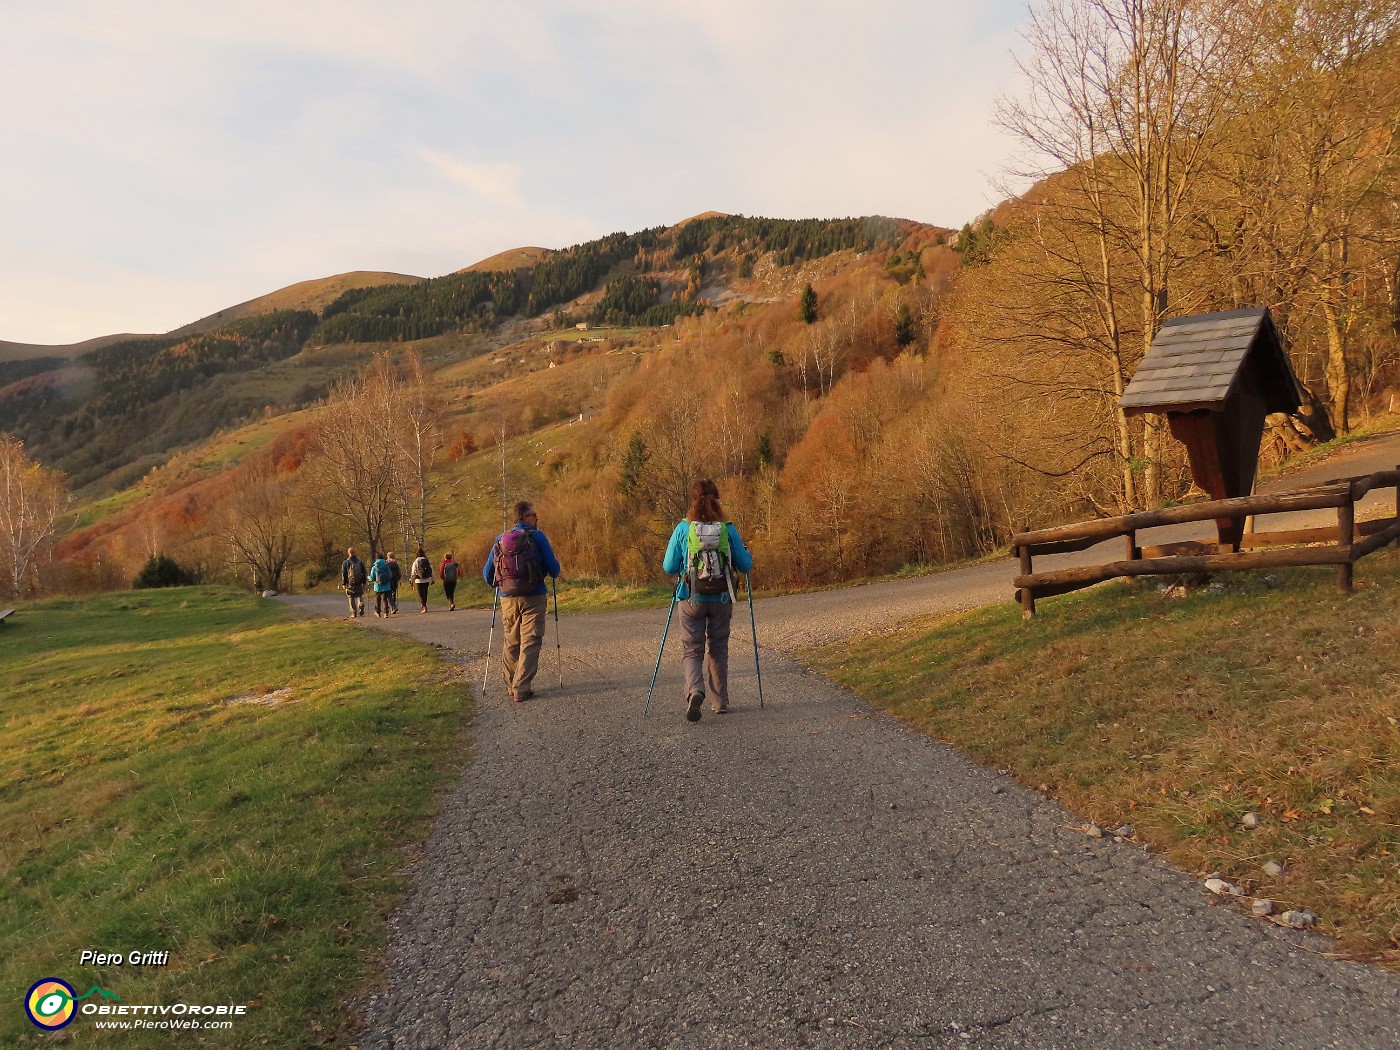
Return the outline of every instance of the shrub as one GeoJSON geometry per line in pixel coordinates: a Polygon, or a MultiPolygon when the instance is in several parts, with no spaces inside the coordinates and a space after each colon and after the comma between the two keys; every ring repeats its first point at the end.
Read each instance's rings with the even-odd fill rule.
{"type": "Polygon", "coordinates": [[[158,554],[151,557],[133,582],[133,589],[149,589],[192,585],[199,582],[196,575],[181,566],[174,560],[162,554],[158,554]]]}

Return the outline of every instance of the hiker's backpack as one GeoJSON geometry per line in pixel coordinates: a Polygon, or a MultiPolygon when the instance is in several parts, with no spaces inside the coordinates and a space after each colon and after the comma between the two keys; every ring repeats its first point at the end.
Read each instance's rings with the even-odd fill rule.
{"type": "Polygon", "coordinates": [[[544,574],[538,545],[531,529],[510,529],[499,538],[494,548],[494,572],[497,588],[502,596],[511,597],[532,595],[544,581],[544,574]]]}
{"type": "Polygon", "coordinates": [[[433,578],[433,574],[430,561],[425,556],[421,556],[415,559],[412,568],[412,576],[416,582],[424,582],[429,581],[433,578]]]}
{"type": "Polygon", "coordinates": [[[348,586],[352,589],[363,589],[367,578],[367,571],[363,562],[357,558],[349,563],[347,574],[348,586]]]}
{"type": "Polygon", "coordinates": [[[458,565],[455,561],[444,563],[441,569],[441,578],[444,583],[453,583],[457,582],[459,570],[458,565]]]}
{"type": "Polygon", "coordinates": [[[727,522],[690,522],[687,544],[688,549],[687,568],[688,581],[692,594],[711,596],[722,595],[730,590],[729,577],[730,549],[727,522]]]}

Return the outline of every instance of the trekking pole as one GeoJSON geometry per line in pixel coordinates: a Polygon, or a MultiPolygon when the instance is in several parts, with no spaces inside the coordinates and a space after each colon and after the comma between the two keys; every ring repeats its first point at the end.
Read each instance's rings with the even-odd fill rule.
{"type": "Polygon", "coordinates": [[[754,610],[753,585],[752,584],[751,573],[747,573],[746,581],[751,620],[751,633],[753,640],[760,704],[760,708],[764,707],[761,672],[756,634],[756,626],[754,610]]]}
{"type": "Polygon", "coordinates": [[[490,658],[494,633],[494,627],[499,596],[499,591],[493,588],[493,605],[490,631],[488,635],[488,646],[483,677],[482,696],[485,697],[489,678],[490,658]]]}
{"type": "Polygon", "coordinates": [[[678,577],[671,604],[668,613],[662,639],[648,692],[646,704],[644,711],[644,718],[648,712],[666,640],[669,630],[669,626],[679,593],[681,578],[678,577]]]}
{"type": "Polygon", "coordinates": [[[551,576],[551,589],[553,594],[554,606],[554,619],[556,630],[556,650],[558,662],[559,676],[559,687],[563,689],[562,651],[560,646],[559,633],[559,620],[557,598],[557,578],[551,576]]]}

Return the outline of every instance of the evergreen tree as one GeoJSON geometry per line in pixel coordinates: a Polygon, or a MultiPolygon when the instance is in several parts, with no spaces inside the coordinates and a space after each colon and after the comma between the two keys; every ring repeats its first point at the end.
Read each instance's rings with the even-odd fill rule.
{"type": "Polygon", "coordinates": [[[817,319],[817,295],[812,285],[808,283],[804,288],[799,302],[799,317],[805,324],[813,324],[817,319]]]}
{"type": "Polygon", "coordinates": [[[907,346],[915,340],[916,332],[914,319],[907,304],[902,304],[895,319],[895,335],[897,344],[901,347],[907,346]]]}

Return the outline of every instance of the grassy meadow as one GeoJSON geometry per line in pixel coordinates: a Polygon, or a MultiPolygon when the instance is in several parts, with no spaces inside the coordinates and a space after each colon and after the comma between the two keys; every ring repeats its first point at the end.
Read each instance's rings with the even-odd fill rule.
{"type": "Polygon", "coordinates": [[[1400,969],[1400,554],[1393,547],[1357,563],[1355,595],[1339,595],[1331,568],[1216,575],[1214,587],[1171,598],[1153,584],[1116,584],[1040,602],[1037,619],[1024,623],[1011,603],[966,614],[906,622],[805,655],[825,673],[910,725],[1050,794],[1082,817],[1111,829],[1131,823],[1138,841],[1201,878],[1215,872],[1284,908],[1313,910],[1344,953],[1400,969]],[[1261,827],[1248,831],[1240,821],[1247,812],[1262,817],[1261,827]],[[1270,859],[1287,866],[1280,877],[1263,872],[1270,859]]]}
{"type": "MultiPolygon", "coordinates": [[[[463,761],[470,695],[459,673],[425,647],[325,620],[295,620],[273,603],[217,588],[183,588],[24,604],[3,629],[0,672],[6,684],[0,702],[0,976],[11,1006],[0,1013],[0,1047],[35,1045],[55,1039],[32,1025],[20,1006],[27,988],[44,976],[66,979],[80,995],[95,984],[115,992],[123,1003],[249,1004],[231,1030],[176,1034],[176,1039],[211,1046],[337,1045],[349,1041],[353,1023],[345,1002],[371,985],[386,937],[386,918],[403,891],[413,849],[425,839],[439,797],[463,761]],[[167,967],[79,966],[85,948],[109,952],[170,951],[167,967]]],[[[62,1032],[71,1044],[113,1046],[170,1044],[173,1034],[100,1031],[81,1015],[62,1032]]]]}

